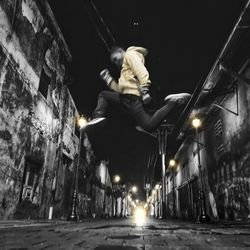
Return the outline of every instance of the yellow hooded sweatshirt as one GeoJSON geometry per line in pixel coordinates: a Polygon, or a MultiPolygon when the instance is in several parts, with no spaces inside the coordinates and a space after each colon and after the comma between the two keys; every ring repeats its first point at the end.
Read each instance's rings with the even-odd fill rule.
{"type": "Polygon", "coordinates": [[[118,83],[114,80],[109,84],[109,87],[114,90],[120,93],[125,94],[130,94],[138,96],[141,96],[140,88],[145,85],[150,86],[151,82],[149,78],[149,74],[144,64],[145,64],[145,56],[146,56],[148,52],[145,48],[141,47],[137,47],[133,46],[134,47],[129,47],[126,51],[124,57],[121,71],[118,83]]]}

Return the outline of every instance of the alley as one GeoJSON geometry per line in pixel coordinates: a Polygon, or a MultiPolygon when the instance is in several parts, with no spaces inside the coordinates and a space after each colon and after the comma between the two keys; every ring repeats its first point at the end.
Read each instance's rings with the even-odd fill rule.
{"type": "Polygon", "coordinates": [[[153,1],[128,0],[121,5],[120,1],[85,0],[81,1],[51,0],[0,0],[0,250],[84,249],[101,250],[223,249],[250,249],[250,0],[168,1],[166,9],[164,1],[153,1]]]}
{"type": "Polygon", "coordinates": [[[147,218],[142,224],[136,224],[134,218],[128,219],[96,220],[91,219],[82,221],[78,223],[72,223],[64,221],[11,221],[1,222],[0,227],[0,249],[8,250],[13,249],[80,249],[113,250],[134,250],[139,249],[143,250],[182,249],[250,249],[250,224],[234,223],[201,224],[166,220],[159,220],[151,218],[147,218]]]}

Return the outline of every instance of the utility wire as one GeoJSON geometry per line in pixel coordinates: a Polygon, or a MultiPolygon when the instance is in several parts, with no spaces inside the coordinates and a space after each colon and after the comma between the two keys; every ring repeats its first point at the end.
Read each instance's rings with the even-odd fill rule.
{"type": "Polygon", "coordinates": [[[105,39],[101,33],[96,22],[90,12],[88,8],[84,2],[84,7],[92,22],[93,23],[96,30],[99,36],[103,42],[108,51],[110,52],[110,47],[105,39]]]}
{"type": "MultiPolygon", "coordinates": [[[[151,168],[152,173],[151,171],[151,175],[152,177],[154,176],[155,168],[158,157],[158,148],[158,143],[156,144],[155,141],[154,139],[153,143],[152,148],[150,152],[147,166],[148,172],[149,173],[151,168]],[[156,148],[155,145],[156,146],[157,145],[157,146],[156,148]]],[[[151,181],[150,179],[150,182],[152,185],[151,181]]]]}
{"type": "Polygon", "coordinates": [[[115,39],[107,25],[105,23],[102,17],[96,7],[92,0],[90,0],[90,2],[92,6],[95,11],[101,22],[105,28],[110,37],[114,44],[117,44],[116,39],[115,39]]]}

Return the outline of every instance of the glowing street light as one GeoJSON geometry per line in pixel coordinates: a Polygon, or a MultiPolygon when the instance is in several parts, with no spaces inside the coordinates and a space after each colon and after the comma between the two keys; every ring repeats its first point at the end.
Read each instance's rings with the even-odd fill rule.
{"type": "Polygon", "coordinates": [[[169,165],[172,167],[174,167],[176,164],[175,160],[171,159],[169,162],[169,165]]]}
{"type": "Polygon", "coordinates": [[[136,186],[133,186],[131,189],[132,192],[135,193],[136,193],[138,189],[137,188],[136,186]]]}
{"type": "Polygon", "coordinates": [[[196,129],[196,137],[198,161],[198,167],[200,178],[200,189],[199,193],[200,199],[200,214],[198,218],[199,222],[209,222],[210,220],[206,210],[205,196],[204,189],[203,176],[201,168],[201,163],[200,148],[200,144],[199,140],[198,129],[201,125],[201,120],[197,118],[195,118],[192,120],[192,124],[195,129],[196,129]]]}
{"type": "Polygon", "coordinates": [[[87,124],[87,122],[86,118],[82,115],[81,115],[78,120],[78,125],[80,129],[84,128],[87,124]]]}
{"type": "Polygon", "coordinates": [[[201,125],[201,120],[197,118],[194,118],[192,121],[193,128],[194,126],[196,129],[200,127],[201,125]]]}
{"type": "Polygon", "coordinates": [[[121,179],[119,175],[115,175],[114,177],[114,181],[115,183],[119,183],[121,179]]]}

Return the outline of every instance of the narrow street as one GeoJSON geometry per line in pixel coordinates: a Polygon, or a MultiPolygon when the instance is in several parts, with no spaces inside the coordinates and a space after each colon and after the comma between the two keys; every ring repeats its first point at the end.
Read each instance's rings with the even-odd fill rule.
{"type": "Polygon", "coordinates": [[[65,221],[2,221],[0,225],[0,249],[85,249],[108,250],[133,250],[140,249],[144,250],[181,249],[250,249],[250,224],[234,223],[201,224],[164,220],[160,220],[149,218],[140,225],[136,225],[133,218],[128,219],[90,220],[82,221],[78,223],[73,223],[65,221]]]}
{"type": "Polygon", "coordinates": [[[61,249],[106,250],[157,250],[174,249],[207,250],[211,249],[226,250],[250,249],[250,0],[166,1],[157,2],[136,0],[118,1],[85,0],[81,1],[51,0],[0,0],[0,250],[57,250],[61,249]]]}

